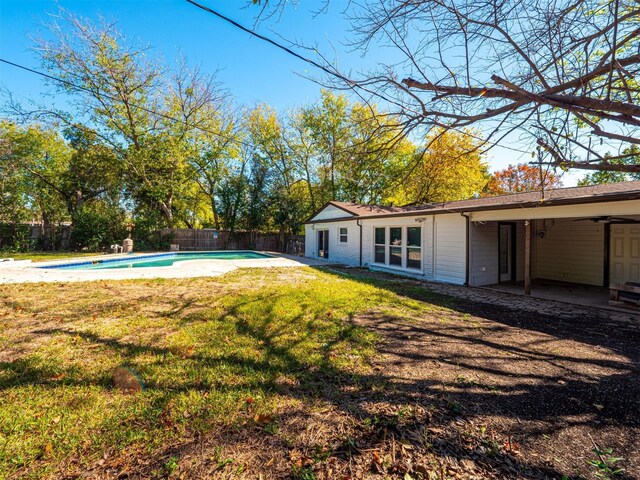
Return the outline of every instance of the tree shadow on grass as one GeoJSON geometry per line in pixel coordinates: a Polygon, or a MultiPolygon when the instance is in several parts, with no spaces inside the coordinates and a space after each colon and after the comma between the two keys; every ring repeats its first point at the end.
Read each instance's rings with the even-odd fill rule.
{"type": "MultiPolygon", "coordinates": [[[[258,422],[247,427],[246,435],[261,436],[286,461],[281,449],[298,449],[311,463],[300,468],[319,468],[331,458],[341,459],[335,471],[376,473],[400,477],[409,472],[420,476],[419,467],[447,470],[467,459],[486,477],[561,478],[562,472],[538,459],[524,458],[511,443],[510,434],[541,437],[570,426],[596,429],[615,426],[637,432],[640,420],[637,338],[628,334],[592,337],[578,326],[598,327],[587,319],[560,323],[553,317],[515,312],[502,307],[478,305],[435,294],[407,283],[360,278],[350,275],[350,279],[370,284],[401,296],[447,308],[432,315],[452,318],[442,323],[412,320],[374,311],[348,320],[334,319],[341,325],[334,336],[306,356],[303,349],[318,333],[303,313],[279,319],[281,294],[246,293],[214,320],[233,327],[233,334],[257,344],[259,352],[193,353],[182,357],[173,348],[101,336],[89,331],[60,328],[41,329],[35,334],[80,336],[86,343],[108,347],[128,363],[140,355],[151,355],[154,359],[145,368],[160,367],[168,360],[182,365],[184,371],[212,371],[205,381],[184,377],[171,384],[150,380],[146,387],[163,393],[161,403],[168,404],[178,393],[218,391],[275,393],[311,404],[319,402],[331,405],[340,421],[351,420],[349,430],[320,438],[320,444],[283,442],[258,422]],[[335,361],[336,346],[348,341],[358,348],[356,337],[363,326],[375,330],[383,337],[372,369],[367,374],[335,361]],[[603,350],[596,359],[580,354],[545,352],[539,348],[556,341],[571,341],[603,350]],[[509,429],[500,431],[500,421],[488,431],[482,430],[489,416],[508,422],[509,429]],[[220,367],[237,372],[233,382],[214,378],[220,367]],[[461,317],[466,314],[483,320],[481,327],[461,317]],[[320,446],[324,460],[313,459],[313,450],[320,446]],[[438,370],[456,372],[455,378],[436,374],[438,370]],[[536,334],[519,340],[517,332],[536,334]],[[378,463],[372,453],[377,451],[383,460],[378,463]],[[296,380],[292,383],[281,383],[283,377],[296,380]],[[547,364],[554,366],[549,372],[542,367],[547,364]]],[[[0,384],[0,390],[23,384],[59,385],[51,368],[24,360],[0,364],[0,369],[10,372],[0,384]]],[[[291,425],[305,417],[305,408],[281,412],[275,423],[291,425]]],[[[110,388],[109,378],[95,378],[95,385],[110,388]]],[[[160,458],[185,449],[173,447],[159,454],[160,458]]],[[[190,324],[198,322],[198,313],[188,315],[190,324]]],[[[622,449],[634,437],[619,439],[622,449]]],[[[176,314],[186,311],[188,305],[175,307],[176,314]]],[[[203,312],[202,322],[212,322],[207,312],[203,312]]],[[[74,372],[69,372],[67,382],[73,385],[74,372]]],[[[235,432],[239,445],[243,439],[235,432]]]]}

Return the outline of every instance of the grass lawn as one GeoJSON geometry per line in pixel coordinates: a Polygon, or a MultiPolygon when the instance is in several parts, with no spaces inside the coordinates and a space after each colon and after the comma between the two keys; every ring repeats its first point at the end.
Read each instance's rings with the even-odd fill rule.
{"type": "Polygon", "coordinates": [[[125,456],[151,456],[182,439],[193,438],[224,426],[238,427],[247,422],[271,424],[271,418],[284,411],[301,408],[304,399],[283,394],[284,385],[313,384],[318,375],[341,376],[366,369],[365,359],[373,353],[374,335],[348,322],[349,315],[380,303],[394,304],[393,308],[421,308],[418,303],[409,299],[396,303],[394,294],[374,287],[323,274],[288,269],[278,274],[264,270],[242,271],[220,279],[177,281],[156,280],[111,283],[39,285],[36,294],[19,286],[1,286],[0,357],[0,475],[58,475],[67,468],[86,468],[107,453],[125,456]],[[114,372],[119,366],[139,378],[144,390],[133,394],[114,388],[114,372]]]}
{"type": "Polygon", "coordinates": [[[37,252],[15,253],[10,253],[6,252],[4,253],[0,253],[0,258],[12,258],[16,260],[31,260],[34,262],[42,262],[60,260],[77,257],[90,256],[98,256],[102,254],[99,252],[88,253],[82,252],[37,252]]]}
{"type": "MultiPolygon", "coordinates": [[[[601,437],[578,411],[557,411],[590,429],[562,437],[548,410],[529,417],[516,409],[529,407],[504,401],[507,396],[539,391],[539,385],[528,378],[518,387],[519,370],[508,371],[508,381],[492,373],[527,356],[534,372],[544,361],[514,345],[473,357],[513,326],[485,316],[471,315],[464,306],[412,284],[338,274],[327,269],[243,269],[221,277],[203,279],[44,284],[30,289],[20,285],[0,285],[0,478],[64,478],[85,475],[102,478],[341,478],[543,478],[561,473],[589,475],[598,470],[587,463],[593,457],[586,431],[596,439],[621,438],[615,454],[626,441],[616,429],[601,437]],[[456,355],[467,350],[471,360],[469,366],[456,355]],[[517,420],[531,429],[531,434],[518,430],[517,420]]],[[[560,389],[555,369],[543,378],[555,387],[543,401],[573,402],[560,389]]],[[[603,366],[620,372],[627,360],[601,352],[603,366]]],[[[554,346],[560,362],[583,351],[578,345],[554,346]]],[[[597,389],[598,375],[613,375],[589,364],[586,383],[597,389]]],[[[618,418],[621,430],[638,435],[631,419],[618,418]]],[[[573,392],[579,402],[586,401],[576,383],[573,392]]],[[[626,464],[635,451],[622,451],[626,464]]],[[[601,411],[589,405],[588,413],[598,416],[601,411]]],[[[601,427],[613,428],[605,415],[601,427]]]]}

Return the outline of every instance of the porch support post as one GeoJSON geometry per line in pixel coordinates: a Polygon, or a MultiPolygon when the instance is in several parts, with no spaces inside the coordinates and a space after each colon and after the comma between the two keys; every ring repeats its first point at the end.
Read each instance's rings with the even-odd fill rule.
{"type": "Polygon", "coordinates": [[[525,295],[531,295],[531,235],[532,231],[531,226],[531,220],[525,220],[525,235],[524,256],[525,254],[524,263],[524,291],[525,295]]]}

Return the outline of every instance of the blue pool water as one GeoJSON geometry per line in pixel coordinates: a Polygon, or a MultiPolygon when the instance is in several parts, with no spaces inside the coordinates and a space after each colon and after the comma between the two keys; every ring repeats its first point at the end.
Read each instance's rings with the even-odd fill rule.
{"type": "Polygon", "coordinates": [[[47,269],[82,270],[100,270],[107,269],[140,268],[160,267],[171,266],[176,262],[190,260],[231,260],[258,259],[273,258],[267,255],[251,251],[225,251],[223,252],[196,252],[190,253],[182,252],[158,254],[146,255],[135,255],[119,258],[100,260],[77,262],[38,267],[47,269]]]}

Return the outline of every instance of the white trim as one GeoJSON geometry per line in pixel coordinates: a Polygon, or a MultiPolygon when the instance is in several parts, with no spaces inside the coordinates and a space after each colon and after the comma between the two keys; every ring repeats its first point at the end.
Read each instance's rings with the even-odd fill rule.
{"type": "Polygon", "coordinates": [[[509,221],[529,219],[576,218],[582,218],[594,216],[626,216],[637,215],[640,210],[640,200],[629,200],[624,201],[554,206],[550,206],[531,208],[505,209],[501,210],[497,208],[493,210],[481,211],[470,211],[470,221],[482,222],[489,221],[509,221]]]}
{"type": "Polygon", "coordinates": [[[382,226],[373,226],[372,236],[371,257],[372,261],[370,265],[393,270],[406,272],[417,275],[424,276],[424,258],[423,258],[425,246],[424,235],[425,229],[422,225],[405,225],[391,224],[382,226]],[[407,267],[407,256],[409,248],[420,249],[420,269],[407,267]],[[408,228],[420,228],[420,247],[407,247],[408,237],[408,228]],[[401,250],[401,265],[391,264],[390,261],[391,256],[390,251],[391,247],[399,247],[401,250]],[[391,235],[390,230],[393,228],[401,228],[401,245],[391,245],[391,235]],[[385,250],[385,263],[376,262],[375,255],[375,250],[376,246],[384,246],[385,250]],[[384,245],[376,243],[375,234],[376,229],[384,229],[385,233],[385,241],[384,245]]]}
{"type": "Polygon", "coordinates": [[[347,245],[349,242],[349,231],[348,227],[344,226],[346,227],[338,227],[337,230],[337,237],[338,235],[337,241],[338,245],[347,245]],[[342,235],[341,231],[343,228],[346,232],[342,235]],[[342,236],[344,235],[345,237],[345,241],[342,241],[342,236]]]}
{"type": "Polygon", "coordinates": [[[325,220],[334,220],[341,219],[347,221],[353,219],[358,216],[351,212],[349,212],[339,207],[329,203],[324,206],[320,211],[316,212],[314,216],[307,221],[310,222],[315,222],[325,220]]]}

